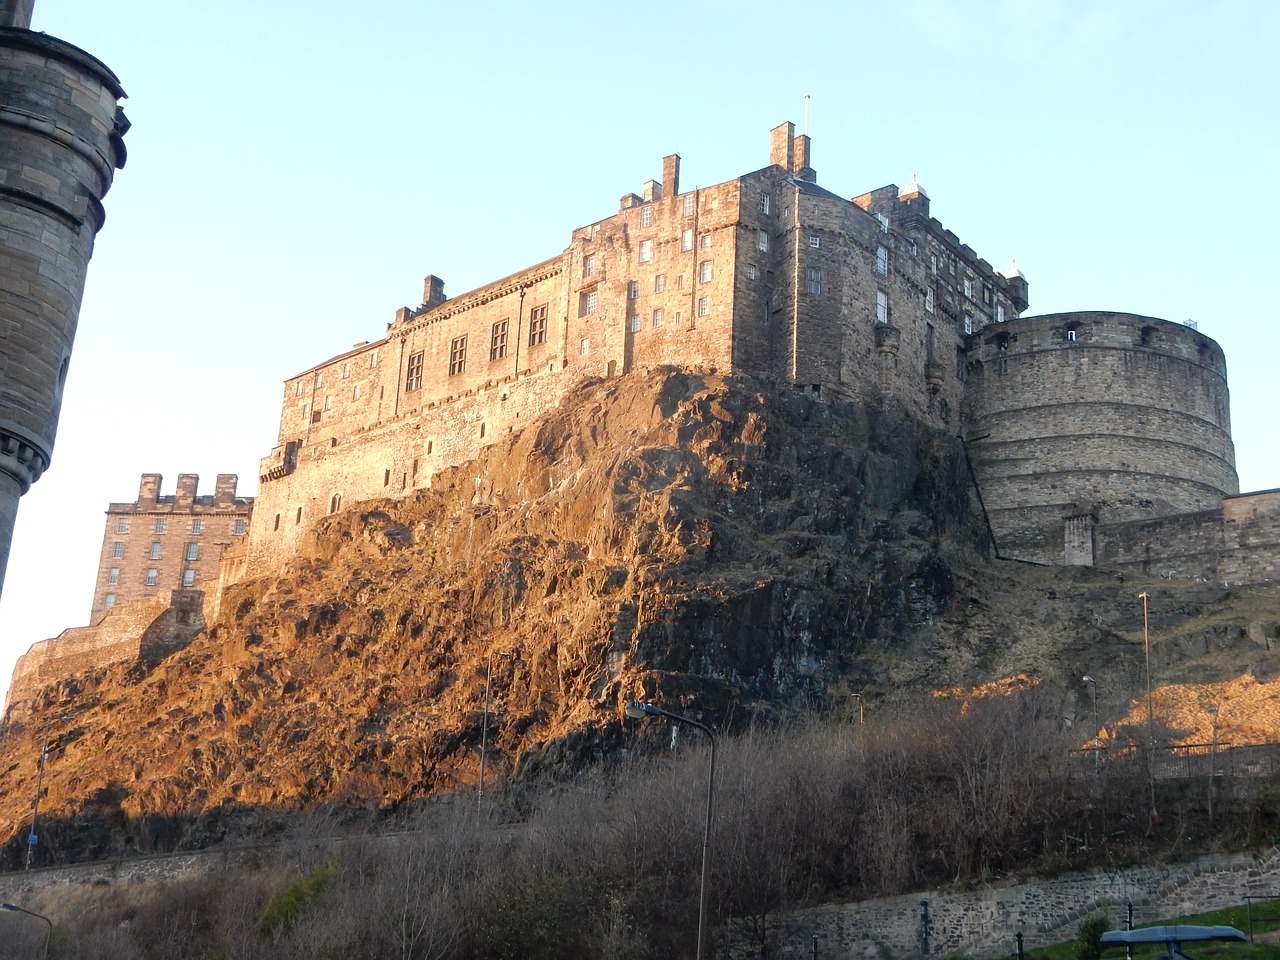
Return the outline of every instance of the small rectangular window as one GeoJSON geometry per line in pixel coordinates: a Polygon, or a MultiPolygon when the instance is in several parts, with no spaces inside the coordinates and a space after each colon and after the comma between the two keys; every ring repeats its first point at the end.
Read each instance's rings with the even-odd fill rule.
{"type": "Polygon", "coordinates": [[[712,261],[702,261],[699,265],[699,281],[705,283],[712,281],[712,261]]]}
{"type": "Polygon", "coordinates": [[[639,332],[641,328],[641,320],[639,314],[634,314],[629,317],[629,330],[633,333],[639,332]]]}
{"type": "Polygon", "coordinates": [[[877,247],[875,265],[875,273],[880,276],[887,276],[889,272],[889,249],[882,245],[877,247]]]}
{"type": "Polygon", "coordinates": [[[935,296],[933,287],[926,288],[924,302],[925,310],[929,313],[935,313],[935,296]]]}
{"type": "Polygon", "coordinates": [[[151,544],[149,558],[154,560],[161,558],[161,551],[162,547],[160,542],[154,542],[151,544]]]}
{"type": "Polygon", "coordinates": [[[350,376],[350,362],[344,362],[342,369],[341,375],[343,379],[348,379],[350,376]]]}
{"type": "Polygon", "coordinates": [[[889,307],[888,294],[884,291],[877,291],[876,298],[876,318],[879,323],[889,323],[889,307]]]}
{"type": "Polygon", "coordinates": [[[108,575],[108,585],[116,585],[119,583],[120,569],[118,568],[110,568],[108,575]]]}
{"type": "Polygon", "coordinates": [[[451,339],[450,354],[448,371],[450,376],[461,374],[465,369],[467,346],[467,335],[451,339]]]}
{"type": "Polygon", "coordinates": [[[158,570],[155,568],[149,568],[146,573],[145,586],[153,586],[157,585],[158,577],[158,570]]]}
{"type": "Polygon", "coordinates": [[[684,196],[682,210],[683,216],[692,216],[695,211],[695,195],[691,193],[684,196]]]}
{"type": "Polygon", "coordinates": [[[875,216],[880,225],[881,232],[885,233],[889,233],[889,218],[885,215],[881,213],[876,213],[875,216]]]}
{"type": "Polygon", "coordinates": [[[939,275],[938,258],[936,254],[931,254],[931,275],[935,277],[939,275]]]}
{"type": "Polygon", "coordinates": [[[749,280],[753,280],[757,279],[757,268],[755,264],[748,264],[746,267],[746,278],[749,280]]]}
{"type": "Polygon", "coordinates": [[[182,583],[184,587],[189,588],[194,585],[195,577],[195,570],[191,568],[186,568],[183,572],[182,583]]]}
{"type": "Polygon", "coordinates": [[[504,319],[493,324],[491,330],[491,340],[490,361],[504,358],[507,353],[508,327],[509,321],[504,319]]]}
{"type": "Polygon", "coordinates": [[[656,328],[662,326],[663,322],[663,310],[659,308],[654,310],[652,314],[652,326],[656,328]]]}
{"type": "Polygon", "coordinates": [[[974,325],[973,315],[965,313],[963,321],[963,329],[965,334],[969,335],[973,333],[974,325]]]}
{"type": "Polygon", "coordinates": [[[654,293],[662,293],[665,289],[665,274],[659,274],[655,277],[654,284],[654,293]]]}
{"type": "Polygon", "coordinates": [[[116,595],[112,593],[109,593],[104,596],[104,609],[111,609],[116,603],[116,595]]]}
{"type": "Polygon", "coordinates": [[[165,520],[162,518],[157,518],[154,523],[154,533],[158,535],[163,534],[165,530],[165,520]]]}
{"type": "Polygon", "coordinates": [[[191,522],[191,534],[197,536],[201,534],[202,530],[202,520],[199,518],[194,518],[191,522]]]}
{"type": "Polygon", "coordinates": [[[629,299],[633,300],[638,299],[640,287],[639,281],[634,280],[629,283],[628,293],[629,299]]]}
{"type": "Polygon", "coordinates": [[[997,304],[996,309],[996,322],[1001,323],[1005,322],[1005,309],[1003,304],[997,304]]]}
{"type": "Polygon", "coordinates": [[[809,246],[812,248],[820,248],[821,240],[818,235],[810,235],[808,239],[809,246]]]}
{"type": "Polygon", "coordinates": [[[361,395],[361,385],[357,383],[353,385],[352,390],[352,401],[360,399],[361,395]]]}
{"type": "Polygon", "coordinates": [[[189,561],[194,561],[198,559],[199,553],[199,545],[194,543],[188,543],[186,546],[185,559],[189,561]]]}
{"type": "Polygon", "coordinates": [[[584,298],[583,309],[584,314],[588,315],[598,313],[599,299],[598,291],[593,290],[586,293],[584,298]]]}
{"type": "Polygon", "coordinates": [[[685,285],[685,279],[683,274],[677,275],[676,288],[679,290],[683,290],[685,285]]]}
{"type": "Polygon", "coordinates": [[[646,206],[641,209],[641,216],[640,223],[641,227],[649,227],[652,223],[652,207],[646,206]]]}
{"type": "Polygon", "coordinates": [[[588,255],[583,258],[582,265],[582,276],[585,278],[591,277],[595,271],[595,255],[588,255]]]}
{"type": "Polygon", "coordinates": [[[410,392],[421,389],[424,363],[424,353],[420,351],[409,356],[406,371],[405,391],[410,392]]]}
{"type": "Polygon", "coordinates": [[[529,339],[528,345],[533,346],[545,344],[547,336],[547,323],[548,305],[542,305],[531,309],[530,314],[529,339]]]}
{"type": "Polygon", "coordinates": [[[697,305],[697,316],[702,317],[706,317],[709,313],[709,303],[708,298],[699,298],[697,305]]]}
{"type": "Polygon", "coordinates": [[[242,536],[245,531],[245,520],[242,518],[238,518],[234,521],[233,534],[235,536],[242,536]]]}
{"type": "Polygon", "coordinates": [[[124,547],[124,543],[118,541],[113,543],[112,557],[118,559],[123,557],[124,547]]]}
{"type": "Polygon", "coordinates": [[[681,234],[680,251],[685,252],[693,249],[693,229],[684,229],[681,234]]]}
{"type": "Polygon", "coordinates": [[[806,290],[808,294],[816,296],[822,295],[823,291],[823,277],[821,269],[811,267],[806,269],[806,290]]]}
{"type": "Polygon", "coordinates": [[[770,213],[771,199],[769,192],[762,192],[760,198],[760,212],[766,215],[770,213]]]}
{"type": "Polygon", "coordinates": [[[964,293],[966,298],[972,299],[974,295],[974,283],[971,277],[966,276],[963,281],[964,293]]]}
{"type": "Polygon", "coordinates": [[[332,409],[332,396],[326,395],[324,399],[323,410],[328,411],[332,409]]]}
{"type": "Polygon", "coordinates": [[[379,350],[373,350],[370,355],[370,368],[377,368],[379,361],[379,350]]]}
{"type": "Polygon", "coordinates": [[[767,231],[763,230],[757,230],[757,243],[758,249],[762,252],[767,252],[769,248],[769,235],[767,231]]]}
{"type": "Polygon", "coordinates": [[[295,397],[302,397],[304,390],[304,385],[303,381],[299,380],[295,385],[295,397]]]}
{"type": "Polygon", "coordinates": [[[652,240],[643,240],[639,242],[638,255],[639,262],[643,263],[650,262],[652,258],[652,240]]]}
{"type": "Polygon", "coordinates": [[[590,347],[589,338],[583,338],[580,342],[580,355],[585,356],[589,355],[589,349],[590,347]]]}
{"type": "Polygon", "coordinates": [[[708,233],[702,235],[699,239],[700,247],[704,249],[709,249],[712,245],[712,235],[708,233]]]}

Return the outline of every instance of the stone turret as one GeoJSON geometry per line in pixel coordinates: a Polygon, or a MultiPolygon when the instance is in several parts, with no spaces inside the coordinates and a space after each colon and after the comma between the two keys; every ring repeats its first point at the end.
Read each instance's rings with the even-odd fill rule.
{"type": "Polygon", "coordinates": [[[0,382],[5,386],[0,401],[0,587],[2,583],[19,499],[49,466],[78,317],[87,267],[105,213],[101,202],[126,156],[122,138],[129,125],[117,103],[125,94],[113,72],[89,54],[63,41],[29,30],[33,0],[0,0],[0,331],[0,382]]]}

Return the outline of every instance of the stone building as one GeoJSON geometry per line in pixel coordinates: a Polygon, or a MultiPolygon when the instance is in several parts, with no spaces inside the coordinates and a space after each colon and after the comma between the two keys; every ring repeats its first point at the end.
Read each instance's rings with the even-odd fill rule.
{"type": "Polygon", "coordinates": [[[383,339],[367,342],[290,378],[285,384],[278,444],[262,465],[255,522],[246,546],[247,569],[262,570],[288,557],[309,520],[364,498],[403,494],[554,406],[577,381],[663,364],[688,365],[760,376],[817,398],[893,395],[940,428],[957,429],[964,392],[966,341],[974,329],[1016,318],[1027,305],[1027,282],[1016,269],[1001,275],[929,215],[929,198],[914,180],[903,190],[893,184],[848,200],[817,185],[809,139],[786,122],[772,130],[768,166],[714,186],[681,192],[679,155],[664,158],[662,178],[622,197],[618,213],[573,231],[567,248],[550,259],[450,300],[439,277],[427,276],[421,305],[398,310],[383,339]]]}
{"type": "Polygon", "coordinates": [[[49,466],[86,275],[96,234],[104,223],[103,199],[126,156],[122,138],[129,125],[117,103],[125,94],[113,72],[89,54],[61,40],[30,30],[31,0],[0,0],[0,581],[2,585],[19,499],[49,466]]]}
{"type": "Polygon", "coordinates": [[[179,474],[174,495],[160,496],[161,474],[142,474],[137,502],[109,504],[90,621],[97,624],[110,608],[138,599],[169,595],[173,591],[201,589],[218,580],[221,558],[226,549],[247,532],[254,499],[236,496],[237,475],[219,474],[213,495],[198,495],[198,475],[179,474]]]}

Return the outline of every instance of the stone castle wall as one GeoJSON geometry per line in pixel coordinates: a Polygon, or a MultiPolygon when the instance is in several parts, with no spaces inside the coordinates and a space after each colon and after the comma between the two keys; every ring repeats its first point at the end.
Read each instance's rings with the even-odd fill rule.
{"type": "Polygon", "coordinates": [[[969,447],[1001,555],[1050,563],[1064,562],[1063,518],[1087,513],[1100,524],[1124,523],[1216,509],[1224,497],[1238,493],[1230,431],[1225,362],[1218,344],[1189,327],[1150,318],[1118,313],[1088,312],[1028,318],[981,330],[974,336],[969,349],[969,447]]]}

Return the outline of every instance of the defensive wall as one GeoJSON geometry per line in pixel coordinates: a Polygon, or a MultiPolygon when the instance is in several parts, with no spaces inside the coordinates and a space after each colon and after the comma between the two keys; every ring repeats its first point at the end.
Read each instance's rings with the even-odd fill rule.
{"type": "Polygon", "coordinates": [[[64,41],[30,30],[31,3],[6,0],[0,3],[0,384],[0,587],[2,583],[19,499],[49,466],[86,275],[96,235],[106,219],[101,201],[126,157],[122,138],[129,125],[117,103],[125,95],[115,75],[97,59],[64,41]]]}
{"type": "Polygon", "coordinates": [[[1025,318],[978,331],[971,339],[968,354],[968,448],[1001,556],[1050,563],[1094,563],[1094,525],[1134,522],[1218,509],[1224,497],[1238,493],[1230,426],[1225,360],[1217,343],[1190,327],[1148,317],[1108,312],[1084,312],[1025,318]]]}

